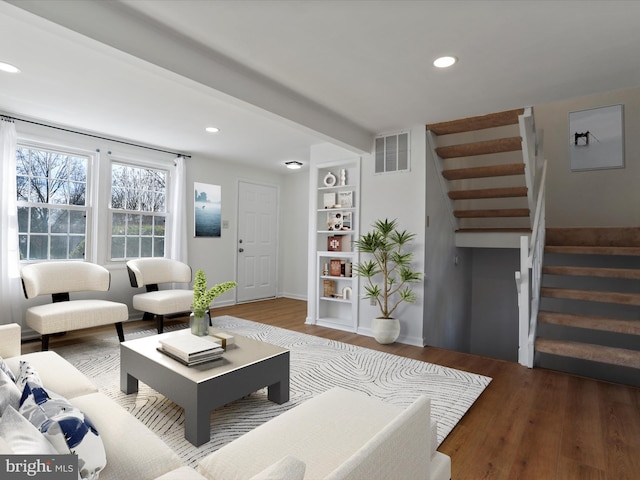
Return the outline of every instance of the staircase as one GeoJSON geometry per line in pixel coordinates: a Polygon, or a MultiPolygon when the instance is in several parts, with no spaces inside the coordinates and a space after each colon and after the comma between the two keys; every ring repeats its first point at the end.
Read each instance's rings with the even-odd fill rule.
{"type": "Polygon", "coordinates": [[[640,228],[547,228],[537,331],[535,342],[536,365],[585,376],[640,386],[640,228]]]}
{"type": "Polygon", "coordinates": [[[530,235],[536,202],[535,193],[541,167],[541,149],[537,143],[531,107],[427,125],[426,130],[436,167],[441,176],[443,190],[447,192],[452,223],[455,233],[456,247],[469,247],[520,248],[520,235],[530,235]]]}

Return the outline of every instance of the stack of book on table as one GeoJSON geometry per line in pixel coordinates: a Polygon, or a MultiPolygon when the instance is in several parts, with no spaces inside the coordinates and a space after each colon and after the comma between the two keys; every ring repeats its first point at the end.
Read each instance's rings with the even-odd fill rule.
{"type": "Polygon", "coordinates": [[[159,351],[184,364],[184,365],[191,366],[215,360],[221,358],[224,351],[220,344],[192,334],[185,335],[175,335],[159,341],[160,345],[158,348],[159,351]]]}

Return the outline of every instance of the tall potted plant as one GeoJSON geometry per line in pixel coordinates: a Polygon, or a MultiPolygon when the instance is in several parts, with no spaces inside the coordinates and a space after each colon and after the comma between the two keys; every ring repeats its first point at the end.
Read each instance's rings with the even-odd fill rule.
{"type": "Polygon", "coordinates": [[[413,253],[405,249],[414,238],[416,234],[398,229],[397,220],[383,219],[375,222],[371,231],[363,235],[355,243],[356,247],[360,253],[369,254],[370,258],[353,266],[353,270],[356,275],[366,279],[364,287],[365,293],[364,298],[374,299],[380,310],[380,316],[373,320],[372,329],[376,340],[380,343],[386,344],[396,342],[400,332],[400,323],[398,319],[393,317],[394,312],[404,302],[412,303],[417,299],[410,284],[421,280],[423,274],[415,271],[412,265],[413,253]]]}
{"type": "Polygon", "coordinates": [[[193,311],[191,315],[191,332],[196,335],[203,336],[208,334],[209,320],[209,309],[212,302],[215,298],[223,293],[236,287],[237,283],[232,281],[221,283],[207,289],[207,281],[205,272],[202,270],[196,270],[193,288],[193,303],[192,307],[193,311]]]}

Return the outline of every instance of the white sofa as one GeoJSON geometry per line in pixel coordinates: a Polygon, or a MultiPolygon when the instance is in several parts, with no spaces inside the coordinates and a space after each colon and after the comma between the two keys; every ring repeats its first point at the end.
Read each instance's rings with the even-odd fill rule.
{"type": "MultiPolygon", "coordinates": [[[[430,400],[423,396],[405,409],[378,401],[363,394],[336,388],[315,397],[269,421],[201,460],[196,470],[183,465],[177,455],[139,421],[102,393],[79,371],[55,352],[47,351],[21,355],[20,328],[17,324],[0,325],[0,355],[13,372],[18,372],[20,359],[28,361],[41,377],[44,387],[65,397],[89,417],[99,432],[105,447],[107,463],[99,478],[103,480],[155,479],[168,480],[244,480],[349,479],[353,480],[400,479],[446,480],[450,478],[450,457],[436,451],[436,424],[430,419],[430,400]]],[[[0,454],[10,453],[11,443],[0,437],[0,454]]]]}

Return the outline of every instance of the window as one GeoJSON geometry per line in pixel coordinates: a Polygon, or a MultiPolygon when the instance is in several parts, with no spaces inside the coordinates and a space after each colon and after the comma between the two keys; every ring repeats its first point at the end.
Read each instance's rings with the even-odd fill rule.
{"type": "Polygon", "coordinates": [[[117,162],[113,162],[111,166],[111,201],[110,205],[111,219],[111,260],[118,260],[143,257],[163,257],[165,246],[165,234],[167,187],[168,172],[164,170],[117,162]]]}
{"type": "Polygon", "coordinates": [[[88,195],[87,184],[89,157],[61,151],[50,150],[31,146],[19,145],[16,152],[17,176],[17,195],[19,242],[21,260],[83,259],[85,253],[87,233],[88,195]]]}

